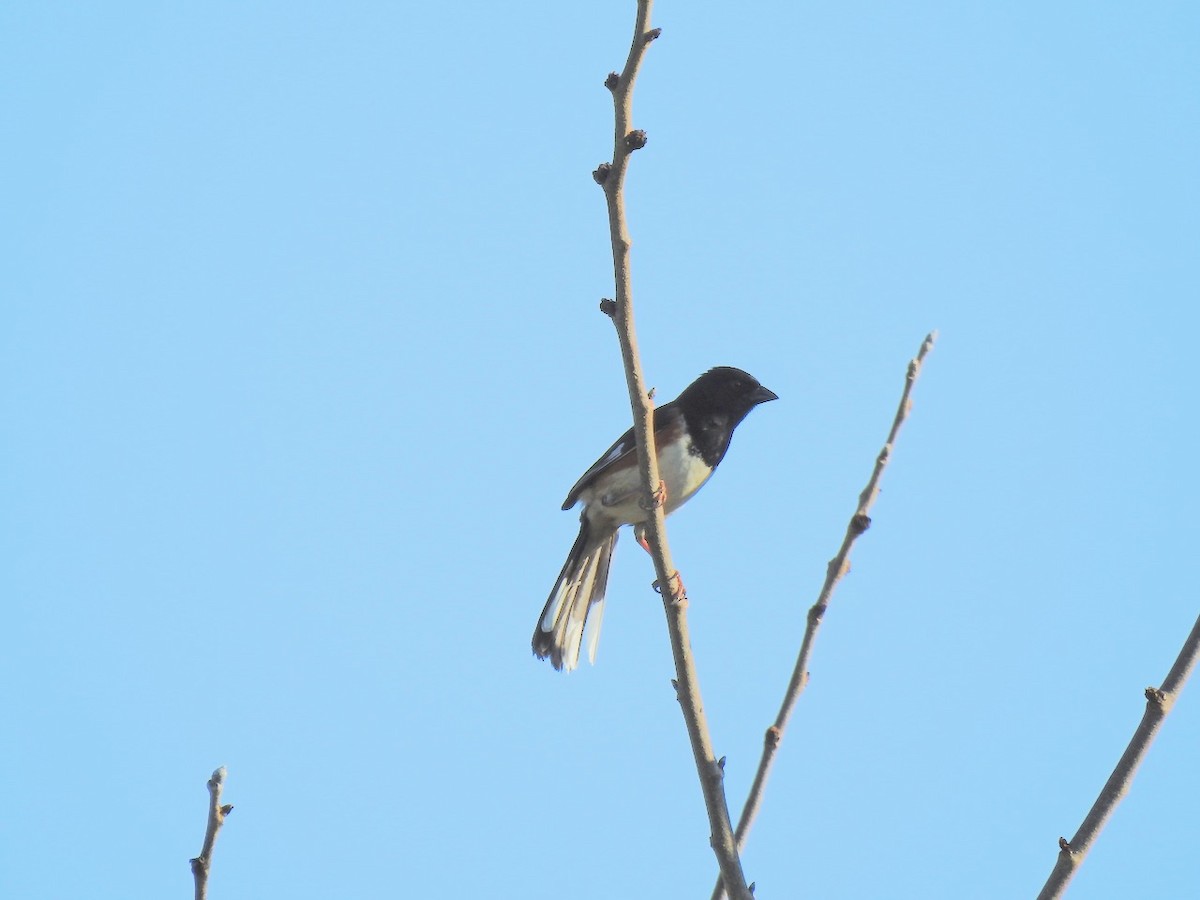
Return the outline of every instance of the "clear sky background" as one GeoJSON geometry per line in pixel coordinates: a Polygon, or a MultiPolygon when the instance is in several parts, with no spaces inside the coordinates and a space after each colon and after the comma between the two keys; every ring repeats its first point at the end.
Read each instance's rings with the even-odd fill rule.
{"type": "MultiPolygon", "coordinates": [[[[589,173],[611,153],[611,103],[602,79],[626,57],[634,3],[12,3],[0,9],[3,498],[0,896],[25,899],[189,897],[212,769],[227,764],[232,814],[217,846],[211,897],[707,897],[715,871],[650,563],[627,537],[617,552],[597,664],[564,677],[530,656],[529,635],[577,526],[558,506],[574,479],[630,422],[617,342],[597,303],[613,292],[603,197],[589,173]]],[[[636,97],[636,124],[650,135],[628,179],[638,323],[647,376],[664,400],[716,363],[745,367],[781,396],[746,420],[714,481],[669,523],[675,559],[686,579],[705,703],[733,805],[739,808],[796,654],[805,616],[887,430],[909,361],[927,330],[940,329],[873,517],[828,615],[744,865],[761,898],[1033,897],[1106,778],[1196,617],[1195,482],[1200,123],[1196,70],[1200,9],[1194,3],[664,3],[636,97]]],[[[1070,892],[1077,898],[1179,898],[1200,892],[1200,686],[1190,686],[1070,892]]]]}

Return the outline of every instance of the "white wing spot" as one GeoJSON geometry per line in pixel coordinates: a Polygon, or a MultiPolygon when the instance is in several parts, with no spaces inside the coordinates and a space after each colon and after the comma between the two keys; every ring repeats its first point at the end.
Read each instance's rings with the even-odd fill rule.
{"type": "Polygon", "coordinates": [[[613,448],[608,455],[604,458],[603,462],[608,463],[620,457],[626,452],[626,448],[623,443],[619,443],[613,447],[613,448]]]}

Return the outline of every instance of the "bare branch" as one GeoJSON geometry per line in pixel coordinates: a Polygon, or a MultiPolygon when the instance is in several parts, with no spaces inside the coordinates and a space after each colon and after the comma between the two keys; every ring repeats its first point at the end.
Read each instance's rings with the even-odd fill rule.
{"type": "Polygon", "coordinates": [[[645,491],[644,505],[651,513],[644,529],[663,599],[676,669],[677,696],[683,712],[704,795],[711,831],[711,842],[725,882],[738,900],[751,900],[738,856],[724,792],[722,768],[717,764],[705,718],[691,647],[686,614],[687,600],[679,574],[674,568],[666,537],[653,430],[653,407],[642,373],[634,323],[630,270],[631,239],[626,221],[623,190],[630,154],[646,146],[646,132],[632,129],[632,90],[648,45],[660,36],[662,30],[650,28],[652,0],[638,0],[636,21],[630,50],[622,73],[612,73],[604,80],[614,99],[614,142],[612,162],[601,164],[592,175],[605,191],[614,264],[615,299],[601,308],[612,317],[620,343],[634,423],[640,473],[645,491]]]}
{"type": "MultiPolygon", "coordinates": [[[[911,409],[911,392],[920,373],[925,357],[934,345],[937,335],[935,330],[926,336],[916,356],[908,365],[905,384],[890,431],[866,486],[860,494],[857,507],[849,522],[840,549],[828,564],[825,581],[815,602],[808,612],[807,624],[794,670],[775,721],[766,731],[762,756],[736,830],[736,845],[739,852],[744,846],[751,828],[760,808],[766,783],[793,709],[808,681],[808,665],[815,639],[833,592],[840,580],[849,570],[849,554],[856,539],[870,527],[871,520],[868,514],[879,492],[879,484],[901,427],[911,409]]],[[[719,879],[712,895],[714,900],[724,897],[723,885],[719,879]]]]}
{"type": "Polygon", "coordinates": [[[1100,832],[1131,785],[1134,776],[1157,733],[1200,657],[1200,618],[1198,618],[1161,687],[1145,689],[1146,710],[1130,742],[1075,835],[1069,842],[1060,837],[1058,859],[1050,875],[1037,900],[1052,900],[1061,896],[1100,832]]]}
{"type": "Polygon", "coordinates": [[[210,796],[209,811],[205,835],[200,855],[190,861],[195,884],[195,900],[206,900],[208,880],[212,855],[217,835],[224,822],[225,818],[233,809],[233,805],[221,805],[220,800],[224,782],[227,773],[225,767],[220,767],[214,771],[207,784],[210,796]]]}

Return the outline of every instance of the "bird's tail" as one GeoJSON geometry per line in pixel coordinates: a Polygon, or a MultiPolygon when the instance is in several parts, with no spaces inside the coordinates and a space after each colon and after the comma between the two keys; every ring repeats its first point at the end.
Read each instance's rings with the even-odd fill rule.
{"type": "Polygon", "coordinates": [[[570,671],[578,665],[585,624],[590,616],[591,624],[588,630],[588,662],[594,662],[602,621],[606,588],[611,560],[617,539],[616,531],[596,542],[586,517],[581,517],[581,529],[545,606],[532,638],[532,651],[541,659],[550,658],[555,669],[570,671]]]}

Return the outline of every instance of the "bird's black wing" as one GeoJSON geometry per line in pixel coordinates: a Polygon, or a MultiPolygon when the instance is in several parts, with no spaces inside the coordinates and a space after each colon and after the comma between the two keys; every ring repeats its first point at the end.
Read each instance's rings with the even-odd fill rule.
{"type": "MultiPolygon", "coordinates": [[[[561,508],[565,510],[570,509],[577,501],[581,492],[597,480],[603,473],[616,471],[636,465],[636,441],[631,427],[579,478],[568,494],[561,508]]],[[[675,401],[654,409],[654,426],[657,439],[668,425],[673,424],[682,414],[675,401]]]]}

